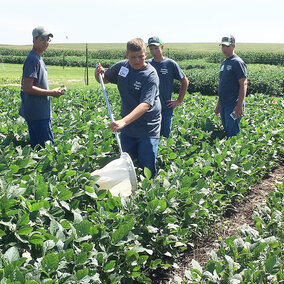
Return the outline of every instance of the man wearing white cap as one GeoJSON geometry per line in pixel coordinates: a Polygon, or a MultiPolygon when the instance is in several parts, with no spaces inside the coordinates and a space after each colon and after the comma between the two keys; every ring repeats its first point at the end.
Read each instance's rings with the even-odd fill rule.
{"type": "Polygon", "coordinates": [[[219,73],[219,84],[218,91],[219,99],[217,105],[215,109],[215,114],[220,115],[225,132],[227,137],[236,136],[240,131],[240,123],[244,110],[244,100],[246,95],[247,87],[247,70],[246,65],[242,59],[234,53],[235,43],[235,39],[232,35],[228,35],[230,36],[223,37],[220,44],[222,47],[222,51],[226,58],[222,63],[219,73]]]}
{"type": "Polygon", "coordinates": [[[43,53],[48,47],[53,34],[43,27],[37,27],[32,31],[33,41],[33,48],[28,55],[24,63],[21,88],[21,104],[19,113],[27,122],[32,149],[37,145],[45,146],[45,141],[50,141],[54,144],[53,135],[51,129],[51,107],[50,96],[58,98],[64,93],[60,87],[49,91],[49,88],[47,70],[42,58],[43,53]]]}

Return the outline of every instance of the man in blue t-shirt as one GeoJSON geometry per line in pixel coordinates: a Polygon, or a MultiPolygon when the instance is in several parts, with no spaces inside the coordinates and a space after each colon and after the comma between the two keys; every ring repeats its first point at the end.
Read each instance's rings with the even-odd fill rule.
{"type": "Polygon", "coordinates": [[[153,58],[147,61],[155,68],[158,74],[160,81],[159,90],[162,109],[161,135],[169,139],[171,129],[173,114],[173,109],[181,104],[187,91],[189,83],[187,78],[179,66],[174,60],[167,58],[163,56],[163,44],[161,40],[156,36],[155,36],[148,39],[148,45],[151,54],[153,58]],[[176,100],[172,100],[173,87],[175,79],[180,81],[181,84],[178,97],[176,100]]]}
{"type": "Polygon", "coordinates": [[[51,110],[50,95],[57,98],[64,93],[61,87],[49,91],[49,88],[47,70],[42,58],[43,53],[48,47],[53,34],[51,33],[43,27],[37,27],[32,31],[33,41],[33,48],[28,55],[24,63],[21,88],[21,105],[19,110],[19,114],[24,117],[27,123],[32,149],[37,145],[45,146],[45,142],[50,141],[54,144],[53,135],[51,129],[51,110]]]}
{"type": "Polygon", "coordinates": [[[227,137],[236,136],[240,131],[240,123],[244,110],[244,102],[246,94],[247,88],[247,72],[246,65],[242,59],[234,53],[235,43],[235,38],[231,35],[223,38],[220,44],[222,47],[222,51],[226,58],[222,63],[219,74],[219,84],[218,91],[219,99],[217,105],[215,109],[215,114],[220,115],[225,132],[227,137]]]}
{"type": "Polygon", "coordinates": [[[146,54],[146,49],[144,41],[139,38],[135,38],[127,43],[126,60],[120,61],[105,71],[99,63],[95,71],[95,78],[99,83],[99,73],[101,73],[104,82],[117,84],[121,99],[121,115],[122,119],[117,120],[111,123],[110,128],[115,132],[121,129],[121,142],[123,151],[127,152],[133,160],[137,159],[140,167],[147,167],[151,172],[153,178],[156,174],[156,159],[158,148],[158,143],[160,134],[161,114],[161,106],[159,96],[159,79],[156,70],[149,64],[145,62],[146,54]]]}

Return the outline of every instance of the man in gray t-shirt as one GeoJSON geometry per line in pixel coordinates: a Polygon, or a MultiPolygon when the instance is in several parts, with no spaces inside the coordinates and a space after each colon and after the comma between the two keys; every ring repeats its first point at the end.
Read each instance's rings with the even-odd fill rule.
{"type": "Polygon", "coordinates": [[[215,114],[220,115],[223,126],[227,137],[236,136],[240,131],[240,123],[244,110],[244,102],[246,94],[247,88],[247,72],[246,65],[242,59],[234,53],[235,43],[235,39],[232,35],[228,35],[230,36],[223,37],[220,44],[222,47],[222,51],[226,58],[222,63],[219,73],[219,84],[218,91],[219,99],[217,105],[215,109],[215,114]]]}
{"type": "Polygon", "coordinates": [[[24,63],[23,68],[21,91],[21,105],[19,110],[19,114],[24,117],[27,123],[29,132],[31,146],[33,148],[37,145],[44,147],[46,141],[50,141],[54,144],[51,128],[51,110],[50,95],[57,98],[64,93],[61,87],[51,90],[49,88],[47,70],[42,58],[42,55],[49,45],[50,39],[54,35],[42,27],[37,27],[32,31],[33,39],[33,48],[27,57],[24,63]]]}
{"type": "Polygon", "coordinates": [[[170,136],[170,132],[171,128],[173,113],[173,109],[181,104],[185,95],[187,91],[189,82],[187,78],[179,66],[174,60],[167,58],[163,56],[163,46],[162,41],[157,37],[155,36],[148,39],[148,46],[153,57],[151,60],[147,60],[156,70],[158,74],[160,82],[159,87],[160,98],[162,107],[161,135],[167,138],[170,136]],[[181,84],[178,97],[176,100],[172,100],[172,96],[173,90],[174,80],[179,80],[181,84]]]}
{"type": "Polygon", "coordinates": [[[156,174],[156,159],[158,148],[158,143],[160,134],[161,112],[161,107],[159,95],[159,79],[156,70],[149,64],[145,62],[146,54],[146,49],[144,41],[140,37],[127,42],[127,47],[126,56],[128,60],[120,61],[105,71],[99,63],[95,71],[96,80],[99,82],[99,72],[102,76],[104,83],[112,83],[117,84],[121,99],[121,116],[122,118],[111,123],[110,128],[115,132],[121,129],[121,143],[123,151],[127,152],[135,162],[136,159],[140,167],[147,167],[151,172],[153,178],[156,174]]]}

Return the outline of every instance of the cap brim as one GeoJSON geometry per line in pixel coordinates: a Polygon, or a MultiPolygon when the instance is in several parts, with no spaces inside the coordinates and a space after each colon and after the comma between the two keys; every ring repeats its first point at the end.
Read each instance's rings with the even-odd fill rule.
{"type": "Polygon", "coordinates": [[[53,34],[49,32],[46,32],[41,35],[42,36],[46,37],[45,36],[53,37],[53,34]]]}
{"type": "Polygon", "coordinates": [[[53,37],[53,34],[52,33],[48,33],[47,36],[52,37],[53,37]]]}
{"type": "Polygon", "coordinates": [[[163,45],[159,43],[151,43],[147,45],[148,47],[152,45],[157,46],[163,45]]]}
{"type": "Polygon", "coordinates": [[[222,42],[218,45],[224,45],[228,46],[232,44],[233,43],[226,42],[222,42]]]}

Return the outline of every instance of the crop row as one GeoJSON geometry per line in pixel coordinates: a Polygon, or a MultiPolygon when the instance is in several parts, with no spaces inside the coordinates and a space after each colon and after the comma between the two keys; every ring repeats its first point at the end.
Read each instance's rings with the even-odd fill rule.
{"type": "MultiPolygon", "coordinates": [[[[189,80],[189,85],[188,92],[190,93],[199,92],[205,95],[217,95],[219,79],[219,64],[214,64],[203,61],[193,62],[191,63],[187,60],[179,64],[186,70],[184,70],[189,80]]],[[[259,93],[267,94],[271,96],[283,96],[284,92],[284,69],[273,66],[264,70],[253,68],[253,64],[248,67],[248,94],[259,93]]],[[[57,57],[47,57],[44,59],[46,64],[50,65],[79,67],[86,66],[85,57],[76,57],[70,56],[65,58],[63,63],[63,58],[57,57]]],[[[89,68],[94,68],[99,61],[106,69],[117,62],[115,59],[89,59],[88,64],[89,68]]],[[[21,56],[16,56],[10,57],[2,56],[2,61],[18,64],[23,64],[25,57],[21,56]]],[[[175,81],[174,86],[174,92],[178,94],[180,85],[178,81],[175,81]]]]}
{"type": "MultiPolygon", "coordinates": [[[[164,51],[164,55],[173,59],[176,61],[199,59],[203,58],[207,61],[213,63],[220,63],[224,58],[222,52],[189,52],[182,50],[172,50],[165,48],[164,51]]],[[[240,57],[248,64],[261,64],[280,65],[284,66],[284,53],[266,52],[237,52],[240,57]]],[[[88,59],[115,59],[119,60],[125,58],[125,50],[100,50],[96,51],[88,51],[88,59]]],[[[86,52],[77,50],[62,50],[48,49],[44,54],[44,58],[53,57],[59,57],[61,58],[70,56],[81,57],[86,57],[86,52]]],[[[12,57],[16,56],[19,57],[26,57],[30,50],[26,49],[16,49],[0,48],[0,58],[5,56],[6,63],[11,63],[12,57]]],[[[149,58],[150,54],[149,52],[148,56],[149,58]]]]}
{"type": "MultiPolygon", "coordinates": [[[[100,60],[105,59],[117,59],[117,60],[125,58],[125,50],[112,50],[111,49],[107,50],[88,51],[88,58],[93,59],[99,58],[100,60]]],[[[209,55],[208,53],[200,52],[188,52],[184,51],[176,50],[165,49],[165,55],[172,58],[177,61],[192,59],[203,58],[209,55]]],[[[82,57],[86,58],[86,51],[74,50],[73,49],[69,50],[48,49],[44,54],[44,58],[53,57],[60,57],[60,58],[72,56],[73,57],[82,57]]],[[[29,49],[16,49],[0,48],[0,55],[4,57],[5,56],[7,60],[13,60],[9,58],[14,56],[21,57],[26,57],[30,51],[29,49]]]]}
{"type": "Polygon", "coordinates": [[[220,242],[220,247],[217,252],[211,251],[211,259],[206,263],[204,271],[197,261],[192,261],[192,268],[186,271],[187,281],[189,278],[191,284],[196,283],[282,283],[284,280],[284,264],[283,260],[284,254],[284,235],[283,231],[284,219],[284,212],[283,208],[284,202],[284,190],[283,183],[276,184],[278,188],[275,192],[271,192],[265,206],[258,206],[257,210],[253,212],[256,230],[247,225],[243,227],[238,236],[232,237],[220,242]]]}
{"type": "MultiPolygon", "coordinates": [[[[280,65],[284,66],[284,53],[261,52],[237,52],[238,55],[248,64],[261,64],[280,65]]],[[[221,62],[224,58],[222,52],[217,52],[219,53],[213,53],[208,56],[207,60],[208,62],[217,63],[221,62]]]]}
{"type": "MultiPolygon", "coordinates": [[[[157,269],[170,267],[181,253],[188,248],[197,236],[201,237],[211,224],[219,220],[221,215],[231,208],[233,203],[243,198],[250,186],[283,160],[283,106],[280,98],[275,105],[271,103],[271,99],[262,95],[252,96],[247,99],[246,114],[242,123],[242,135],[228,140],[223,140],[220,119],[212,114],[216,99],[211,97],[187,96],[183,108],[176,108],[172,136],[169,140],[161,139],[157,161],[158,175],[153,181],[143,176],[141,169],[137,169],[139,186],[137,192],[129,198],[112,197],[108,191],[98,191],[95,182],[89,174],[94,170],[100,168],[113,159],[118,157],[119,150],[111,130],[107,128],[109,121],[101,90],[68,92],[57,100],[53,100],[53,129],[56,140],[56,146],[47,145],[46,149],[36,152],[28,146],[28,135],[25,123],[18,116],[19,95],[7,87],[0,92],[0,101],[2,108],[0,115],[0,138],[2,142],[0,150],[0,227],[1,245],[0,279],[4,281],[37,283],[41,281],[63,283],[89,282],[94,283],[131,283],[135,281],[150,283],[151,272],[157,269]]],[[[118,92],[113,89],[107,89],[115,117],[118,113],[118,92]]]]}
{"type": "MultiPolygon", "coordinates": [[[[256,70],[248,71],[248,87],[247,94],[261,93],[266,94],[272,96],[283,96],[284,92],[284,69],[280,69],[276,70],[275,69],[271,70],[256,70]]],[[[185,73],[189,80],[188,92],[191,93],[199,92],[205,95],[217,95],[218,90],[219,78],[219,65],[214,68],[202,69],[197,69],[185,70],[185,73]]],[[[174,85],[174,92],[178,93],[180,86],[179,82],[175,80],[174,85]]]]}
{"type": "MultiPolygon", "coordinates": [[[[69,56],[67,57],[45,57],[44,60],[45,64],[55,66],[61,66],[82,67],[86,67],[86,58],[84,57],[69,56]]],[[[117,60],[115,59],[99,59],[96,58],[92,59],[88,59],[88,67],[93,67],[94,69],[96,65],[99,61],[104,67],[108,68],[117,62],[117,60]]],[[[2,56],[2,62],[4,63],[23,64],[26,58],[25,56],[2,56]]]]}
{"type": "MultiPolygon", "coordinates": [[[[112,59],[121,59],[125,58],[125,51],[123,50],[100,50],[96,51],[89,51],[88,53],[88,57],[91,58],[112,59]]],[[[87,52],[83,51],[70,49],[71,50],[61,50],[47,49],[44,54],[44,58],[51,57],[61,57],[66,56],[85,57],[87,52]]],[[[16,49],[0,48],[0,55],[3,56],[10,56],[8,57],[15,56],[26,57],[30,51],[30,49],[16,49]]]]}

